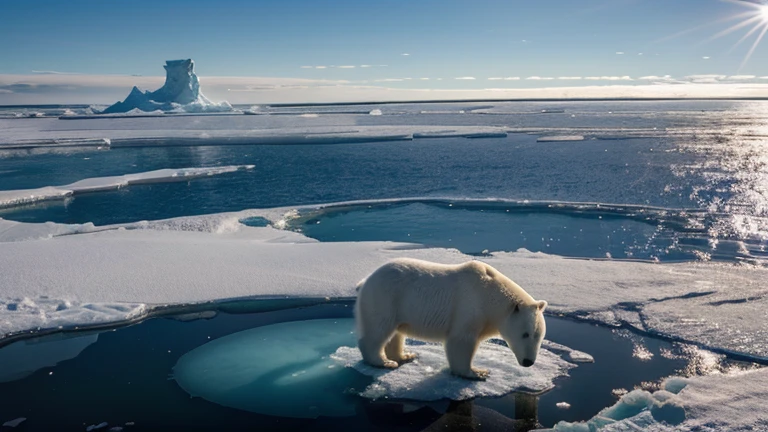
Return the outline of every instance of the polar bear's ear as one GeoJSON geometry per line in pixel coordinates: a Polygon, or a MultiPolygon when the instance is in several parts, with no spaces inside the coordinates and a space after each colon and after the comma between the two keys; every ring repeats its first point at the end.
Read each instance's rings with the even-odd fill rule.
{"type": "Polygon", "coordinates": [[[544,300],[537,302],[537,307],[539,311],[543,312],[546,308],[548,304],[547,301],[542,301],[544,300]]]}

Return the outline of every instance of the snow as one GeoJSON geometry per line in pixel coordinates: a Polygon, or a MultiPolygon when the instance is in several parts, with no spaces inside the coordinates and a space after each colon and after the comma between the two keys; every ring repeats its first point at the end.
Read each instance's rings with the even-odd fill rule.
{"type": "MultiPolygon", "coordinates": [[[[453,264],[474,258],[452,249],[427,248],[412,244],[388,242],[354,242],[320,243],[303,235],[270,227],[246,227],[237,221],[260,215],[278,226],[290,209],[268,209],[102,227],[90,225],[29,224],[0,220],[0,260],[3,264],[0,286],[5,287],[0,297],[0,334],[61,326],[90,325],[135,318],[151,311],[154,305],[204,302],[212,300],[246,297],[354,297],[356,283],[385,262],[396,257],[412,257],[453,264]]],[[[502,271],[535,297],[549,301],[549,312],[616,326],[625,325],[643,332],[703,345],[717,352],[736,352],[763,358],[768,355],[768,322],[763,318],[768,301],[764,296],[764,281],[768,279],[768,268],[712,263],[657,264],[640,262],[568,259],[522,250],[485,256],[481,259],[502,271]]]]}
{"type": "Polygon", "coordinates": [[[480,397],[497,397],[516,391],[532,393],[540,393],[554,387],[553,380],[558,377],[566,375],[568,370],[575,366],[545,349],[540,351],[536,364],[529,368],[519,366],[513,353],[508,347],[488,342],[480,344],[473,361],[473,366],[491,371],[487,381],[471,381],[452,375],[448,368],[444,347],[438,344],[410,344],[406,349],[417,354],[417,359],[391,370],[372,367],[362,362],[360,351],[356,348],[341,347],[331,356],[339,365],[352,368],[366,375],[374,377],[375,381],[360,393],[362,397],[373,399],[385,398],[433,401],[444,399],[463,400],[480,397]]]}
{"type": "Polygon", "coordinates": [[[662,385],[662,389],[653,393],[643,390],[634,390],[623,396],[614,406],[606,408],[593,418],[586,422],[573,423],[561,422],[554,427],[554,431],[578,432],[599,430],[606,431],[631,431],[635,430],[670,431],[751,431],[768,429],[768,412],[764,409],[765,401],[768,396],[768,368],[701,376],[685,379],[677,377],[668,378],[662,385]]]}
{"type": "Polygon", "coordinates": [[[142,92],[138,87],[134,87],[124,101],[118,102],[102,111],[103,114],[140,112],[166,111],[175,112],[224,112],[234,110],[228,102],[214,103],[209,100],[201,93],[199,80],[194,71],[194,62],[190,59],[184,60],[167,60],[164,67],[166,71],[166,81],[161,88],[153,92],[146,91],[142,92]]]}
{"type": "Polygon", "coordinates": [[[36,189],[0,191],[0,208],[28,204],[46,200],[59,199],[80,193],[96,192],[117,189],[131,185],[183,181],[238,171],[253,169],[254,165],[239,165],[237,166],[229,166],[194,168],[164,169],[146,172],[116,176],[85,179],[64,186],[48,186],[36,189]]]}

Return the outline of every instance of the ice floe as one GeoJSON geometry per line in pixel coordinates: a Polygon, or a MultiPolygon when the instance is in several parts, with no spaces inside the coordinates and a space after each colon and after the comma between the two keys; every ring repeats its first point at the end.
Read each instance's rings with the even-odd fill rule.
{"type": "Polygon", "coordinates": [[[48,186],[36,189],[0,191],[0,208],[22,205],[48,200],[59,199],[80,193],[96,192],[117,189],[132,185],[168,182],[188,181],[198,178],[211,176],[243,170],[253,169],[254,165],[238,165],[236,166],[228,166],[193,168],[165,169],[133,174],[85,179],[64,186],[48,186]]]}
{"type": "Polygon", "coordinates": [[[546,349],[540,351],[536,364],[529,368],[519,366],[513,353],[508,347],[484,341],[479,347],[473,361],[473,367],[490,370],[490,377],[485,381],[471,381],[452,375],[448,369],[444,346],[437,344],[410,344],[407,351],[414,352],[418,358],[393,370],[371,367],[363,362],[358,348],[341,347],[330,356],[343,367],[351,367],[364,374],[372,377],[376,380],[361,392],[361,396],[372,399],[385,398],[431,401],[444,399],[463,400],[472,398],[501,396],[514,391],[539,393],[554,387],[553,380],[560,376],[567,375],[567,371],[575,365],[564,360],[546,349]]]}
{"type": "Polygon", "coordinates": [[[674,431],[755,431],[768,429],[768,413],[764,408],[765,401],[768,396],[768,369],[757,369],[742,371],[689,378],[671,377],[662,384],[661,389],[652,393],[644,390],[634,390],[622,396],[616,404],[603,410],[590,420],[576,423],[560,422],[552,429],[556,431],[573,432],[650,430],[659,432],[674,431]]]}

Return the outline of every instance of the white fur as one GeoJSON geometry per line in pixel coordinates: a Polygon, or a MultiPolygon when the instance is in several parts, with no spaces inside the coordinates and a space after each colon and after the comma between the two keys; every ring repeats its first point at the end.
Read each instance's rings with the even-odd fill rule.
{"type": "Polygon", "coordinates": [[[546,330],[543,312],[548,303],[535,300],[518,285],[489,265],[478,261],[472,261],[456,265],[447,265],[412,259],[395,259],[380,267],[359,284],[355,313],[359,347],[365,362],[374,366],[394,368],[400,363],[413,359],[414,355],[403,351],[403,343],[406,336],[423,340],[444,342],[449,365],[453,374],[472,379],[485,379],[487,371],[471,368],[471,362],[478,345],[483,340],[500,335],[510,347],[521,365],[530,366],[535,360],[546,330]]]}

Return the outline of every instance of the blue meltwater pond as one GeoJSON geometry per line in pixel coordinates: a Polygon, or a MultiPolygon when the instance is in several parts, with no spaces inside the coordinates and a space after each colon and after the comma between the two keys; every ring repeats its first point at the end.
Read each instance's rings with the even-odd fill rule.
{"type": "MultiPolygon", "coordinates": [[[[0,394],[4,395],[1,421],[24,417],[23,431],[78,430],[105,422],[111,427],[139,430],[160,430],[165,425],[180,429],[221,430],[263,429],[274,430],[393,430],[417,431],[482,424],[490,430],[529,430],[537,426],[551,426],[559,420],[586,420],[616,401],[616,394],[640,386],[649,388],[671,374],[690,375],[710,371],[728,360],[685,346],[555,317],[547,317],[549,341],[591,354],[595,363],[581,363],[553,381],[554,387],[542,393],[515,392],[499,397],[483,397],[458,401],[435,398],[429,401],[389,397],[385,391],[374,398],[362,396],[366,389],[377,389],[375,380],[332,356],[344,346],[355,347],[351,302],[334,302],[303,308],[292,307],[264,312],[250,312],[265,307],[258,302],[222,304],[218,309],[150,319],[130,326],[90,333],[65,333],[18,341],[0,349],[0,362],[9,367],[0,371],[0,394]],[[10,358],[31,360],[17,363],[5,362],[10,358]],[[571,405],[569,409],[557,408],[562,401],[571,405]]],[[[402,382],[409,386],[427,386],[433,379],[453,379],[436,364],[430,377],[410,376],[402,382]]],[[[459,380],[469,391],[477,383],[459,380]]],[[[422,369],[432,368],[425,354],[422,369]]],[[[424,346],[417,344],[410,347],[418,353],[424,346]]],[[[476,361],[490,355],[480,351],[476,361]]],[[[556,361],[563,361],[553,353],[547,353],[556,361]]],[[[502,353],[510,350],[494,345],[502,353]]],[[[538,365],[528,369],[536,374],[538,365]]],[[[501,368],[516,368],[502,363],[501,368]]]]}

